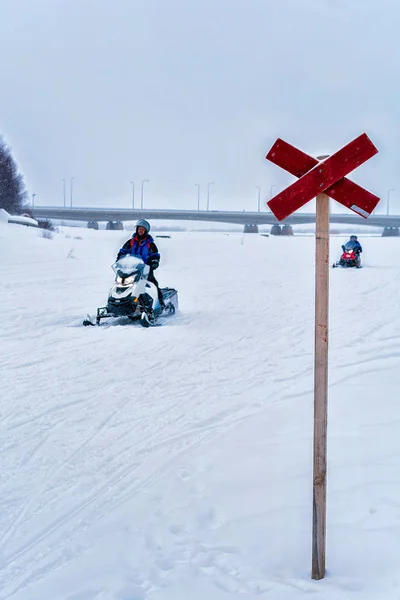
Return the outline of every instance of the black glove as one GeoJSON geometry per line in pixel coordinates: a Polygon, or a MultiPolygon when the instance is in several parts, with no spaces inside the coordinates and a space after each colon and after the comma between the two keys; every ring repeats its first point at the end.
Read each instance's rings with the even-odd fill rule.
{"type": "Polygon", "coordinates": [[[150,267],[154,270],[158,268],[159,266],[159,260],[155,258],[154,258],[149,261],[149,263],[150,267]]]}

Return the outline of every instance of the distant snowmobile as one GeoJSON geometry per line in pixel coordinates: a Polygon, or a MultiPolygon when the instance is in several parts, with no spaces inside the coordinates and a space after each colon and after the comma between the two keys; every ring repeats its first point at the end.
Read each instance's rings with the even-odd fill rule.
{"type": "Polygon", "coordinates": [[[361,259],[360,254],[357,250],[357,244],[353,241],[349,241],[344,245],[342,245],[343,252],[340,258],[337,262],[333,264],[333,268],[338,267],[350,268],[349,267],[361,268],[361,259]]]}
{"type": "Polygon", "coordinates": [[[115,275],[115,282],[109,293],[107,305],[97,309],[97,315],[94,322],[89,316],[83,321],[83,326],[100,325],[101,319],[127,317],[134,321],[139,321],[143,327],[149,327],[157,324],[160,317],[173,315],[178,308],[178,295],[177,290],[170,288],[161,288],[165,307],[162,307],[159,300],[156,286],[147,280],[150,269],[141,259],[133,256],[128,255],[121,258],[112,265],[115,275]]]}

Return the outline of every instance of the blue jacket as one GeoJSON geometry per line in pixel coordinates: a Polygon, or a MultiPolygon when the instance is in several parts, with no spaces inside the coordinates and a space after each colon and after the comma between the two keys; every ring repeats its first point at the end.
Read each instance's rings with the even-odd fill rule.
{"type": "Polygon", "coordinates": [[[121,248],[117,256],[117,260],[122,257],[129,254],[140,258],[154,270],[159,267],[160,256],[158,249],[152,237],[147,233],[143,238],[139,238],[135,233],[121,248]]]}

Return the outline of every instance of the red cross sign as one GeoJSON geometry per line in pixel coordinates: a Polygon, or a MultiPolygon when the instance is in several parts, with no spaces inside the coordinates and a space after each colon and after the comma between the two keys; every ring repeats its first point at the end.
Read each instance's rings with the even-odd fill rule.
{"type": "Polygon", "coordinates": [[[323,192],[343,205],[365,218],[369,216],[379,202],[379,197],[349,180],[345,176],[359,166],[374,156],[378,151],[368,136],[364,133],[325,160],[321,162],[282,140],[278,138],[267,154],[266,159],[281,167],[299,179],[268,202],[267,204],[277,219],[281,221],[323,192]]]}

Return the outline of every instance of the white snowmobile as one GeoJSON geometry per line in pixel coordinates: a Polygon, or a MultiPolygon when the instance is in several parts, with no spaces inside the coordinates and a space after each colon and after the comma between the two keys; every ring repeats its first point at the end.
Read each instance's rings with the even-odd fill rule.
{"type": "Polygon", "coordinates": [[[116,276],[114,284],[109,293],[107,305],[97,309],[97,315],[94,322],[89,316],[83,321],[83,326],[98,325],[103,318],[113,318],[127,317],[134,321],[140,320],[141,326],[148,327],[156,324],[160,317],[173,315],[178,308],[178,297],[177,290],[170,288],[161,288],[164,306],[159,301],[157,286],[148,280],[150,269],[141,259],[128,254],[116,261],[112,266],[116,276]]]}

